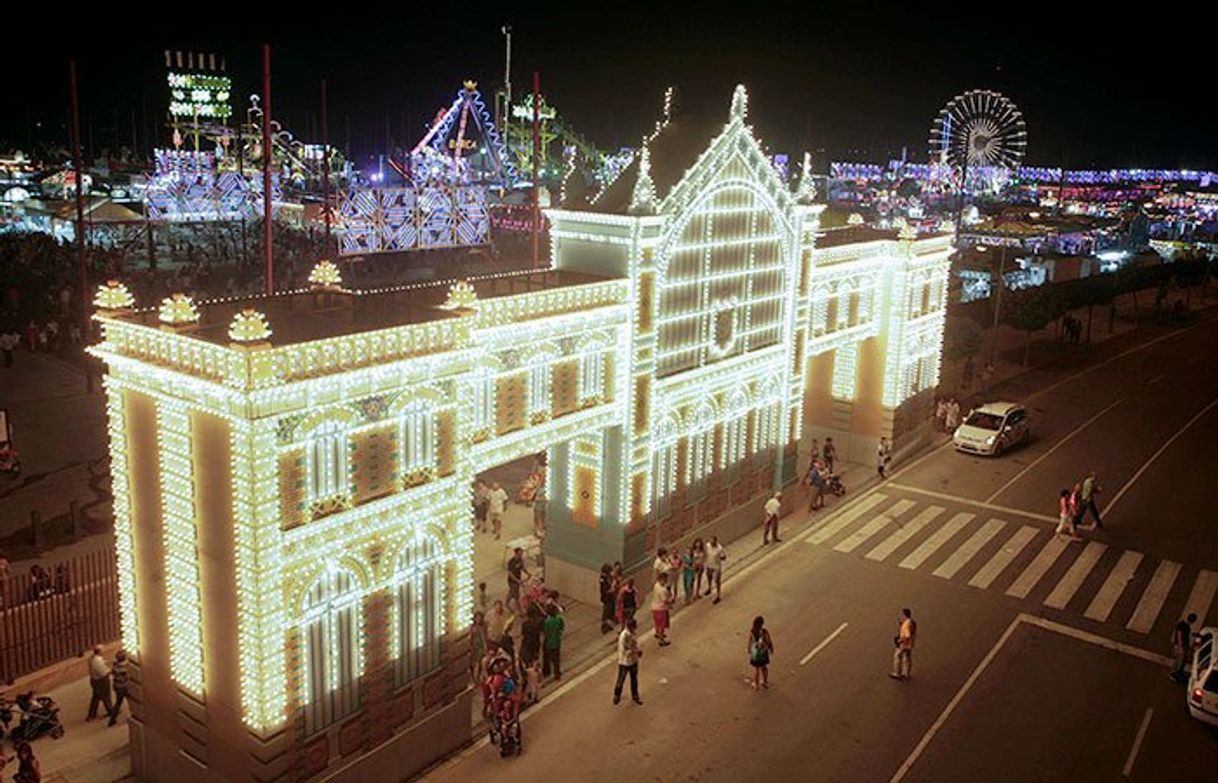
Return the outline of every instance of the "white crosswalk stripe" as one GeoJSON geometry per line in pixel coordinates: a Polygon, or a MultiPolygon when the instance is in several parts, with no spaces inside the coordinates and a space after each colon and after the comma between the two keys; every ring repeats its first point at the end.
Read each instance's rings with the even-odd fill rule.
{"type": "Polygon", "coordinates": [[[1055,535],[1050,538],[1033,560],[1015,580],[1005,593],[1009,596],[1022,599],[1026,597],[1058,558],[1065,550],[1069,544],[1069,539],[1062,538],[1055,535]]]}
{"type": "Polygon", "coordinates": [[[1181,564],[1170,560],[1163,560],[1159,564],[1147,587],[1143,593],[1126,628],[1139,633],[1149,633],[1181,568],[1181,564]]]}
{"type": "Polygon", "coordinates": [[[1011,537],[968,582],[969,586],[985,589],[989,587],[993,582],[1010,564],[1036,536],[1039,531],[1034,527],[1025,525],[1015,532],[1011,537]]]}
{"type": "Polygon", "coordinates": [[[810,543],[820,544],[828,540],[876,506],[886,500],[887,496],[879,493],[875,493],[859,501],[847,510],[828,520],[815,529],[804,540],[810,543]]]}
{"type": "Polygon", "coordinates": [[[898,564],[901,568],[913,570],[919,567],[951,538],[976,516],[970,513],[961,512],[956,514],[930,536],[916,549],[898,564]]]}
{"type": "Polygon", "coordinates": [[[1206,625],[1206,618],[1218,587],[1218,573],[1204,569],[1202,569],[1195,580],[1193,588],[1188,599],[1185,604],[1184,615],[1186,616],[1191,612],[1197,614],[1199,627],[1206,625]]]}
{"type": "Polygon", "coordinates": [[[1099,542],[1092,541],[1087,543],[1083,551],[1066,572],[1045,600],[1044,605],[1054,608],[1061,609],[1067,605],[1107,549],[1107,545],[1099,542]]]}
{"type": "Polygon", "coordinates": [[[932,505],[921,512],[865,555],[869,560],[882,561],[888,557],[902,545],[923,529],[927,524],[944,512],[945,508],[932,505]]]}
{"type": "Polygon", "coordinates": [[[1101,622],[1107,621],[1109,615],[1135,573],[1144,556],[1140,552],[1124,551],[1118,561],[1084,613],[1084,617],[1101,622]]]}
{"type": "Polygon", "coordinates": [[[985,545],[1004,528],[1007,523],[1000,519],[990,519],[937,568],[932,572],[934,576],[949,579],[953,578],[968,562],[972,560],[985,545]]]}
{"type": "Polygon", "coordinates": [[[889,525],[915,505],[914,501],[900,500],[845,539],[837,544],[834,549],[840,552],[851,552],[885,527],[889,525]]]}

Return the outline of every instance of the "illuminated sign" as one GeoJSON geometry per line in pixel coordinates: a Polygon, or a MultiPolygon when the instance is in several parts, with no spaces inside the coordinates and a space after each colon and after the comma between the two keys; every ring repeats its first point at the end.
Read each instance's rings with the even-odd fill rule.
{"type": "Polygon", "coordinates": [[[170,114],[175,117],[200,117],[226,119],[231,115],[231,79],[226,75],[170,72],[168,76],[171,98],[169,109],[170,114]]]}

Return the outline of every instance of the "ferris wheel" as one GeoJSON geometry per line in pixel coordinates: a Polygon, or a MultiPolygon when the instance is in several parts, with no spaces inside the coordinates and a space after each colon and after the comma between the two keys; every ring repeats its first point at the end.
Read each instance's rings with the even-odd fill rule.
{"type": "Polygon", "coordinates": [[[929,140],[931,161],[959,168],[1017,168],[1023,159],[1026,146],[1026,126],[1021,113],[1014,103],[1000,93],[988,90],[971,90],[955,97],[941,110],[932,125],[929,140]]]}

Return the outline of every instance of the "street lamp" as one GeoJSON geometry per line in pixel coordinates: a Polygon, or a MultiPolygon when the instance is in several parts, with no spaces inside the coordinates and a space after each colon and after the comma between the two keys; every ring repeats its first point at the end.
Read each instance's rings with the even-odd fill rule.
{"type": "MultiPolygon", "coordinates": [[[[1000,244],[999,249],[999,260],[994,301],[994,312],[990,354],[988,364],[992,367],[995,363],[1001,308],[1001,300],[1004,287],[1004,272],[1006,249],[1005,244],[1000,244]]],[[[989,249],[984,245],[979,245],[978,250],[984,253],[989,249]]]]}

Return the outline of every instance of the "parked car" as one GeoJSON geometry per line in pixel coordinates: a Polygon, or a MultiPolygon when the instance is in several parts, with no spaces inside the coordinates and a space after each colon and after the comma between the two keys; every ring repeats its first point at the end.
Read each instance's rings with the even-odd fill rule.
{"type": "Polygon", "coordinates": [[[1197,636],[1189,678],[1187,693],[1187,706],[1192,717],[1218,727],[1218,668],[1214,656],[1215,637],[1218,633],[1218,627],[1204,627],[1197,636]]]}
{"type": "Polygon", "coordinates": [[[973,409],[953,435],[953,444],[957,450],[981,455],[998,456],[1010,446],[1026,444],[1030,436],[1029,415],[1025,408],[1010,402],[992,402],[973,409]]]}

